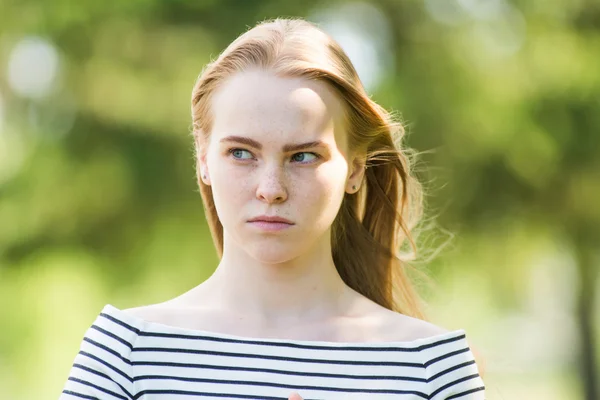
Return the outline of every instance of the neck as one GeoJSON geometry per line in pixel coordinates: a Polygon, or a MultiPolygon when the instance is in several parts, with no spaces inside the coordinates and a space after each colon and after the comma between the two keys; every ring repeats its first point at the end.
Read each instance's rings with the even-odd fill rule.
{"type": "Polygon", "coordinates": [[[236,314],[243,315],[273,325],[292,323],[296,321],[315,321],[342,314],[351,296],[351,289],[346,286],[336,270],[331,253],[331,244],[324,240],[308,251],[297,257],[279,263],[264,263],[250,256],[240,248],[236,246],[225,236],[223,257],[214,274],[203,284],[211,300],[228,310],[235,310],[236,314]]]}

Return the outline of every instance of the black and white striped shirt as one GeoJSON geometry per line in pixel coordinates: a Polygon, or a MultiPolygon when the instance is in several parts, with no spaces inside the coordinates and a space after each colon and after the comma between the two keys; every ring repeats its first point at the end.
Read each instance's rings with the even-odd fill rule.
{"type": "Polygon", "coordinates": [[[112,400],[137,400],[284,399],[296,391],[305,399],[348,400],[392,400],[443,399],[484,400],[484,387],[463,329],[409,342],[346,343],[273,339],[256,339],[177,327],[146,321],[107,304],[86,332],[59,400],[87,399],[112,400]]]}

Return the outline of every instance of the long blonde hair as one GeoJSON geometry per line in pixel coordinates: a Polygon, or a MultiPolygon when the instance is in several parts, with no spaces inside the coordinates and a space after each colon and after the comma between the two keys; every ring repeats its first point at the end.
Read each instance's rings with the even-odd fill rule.
{"type": "MultiPolygon", "coordinates": [[[[350,60],[338,43],[315,25],[302,19],[287,19],[279,18],[260,23],[237,38],[212,62],[205,67],[193,88],[192,97],[193,132],[199,153],[207,140],[212,124],[210,109],[212,95],[224,80],[235,73],[254,68],[269,70],[282,77],[298,77],[325,82],[337,91],[345,106],[345,114],[350,150],[362,151],[366,156],[365,182],[357,194],[346,194],[332,227],[332,255],[339,274],[346,284],[363,295],[386,308],[411,316],[424,319],[421,301],[406,270],[416,255],[416,244],[411,232],[421,218],[423,197],[421,186],[411,173],[408,149],[403,149],[400,144],[405,132],[401,123],[390,113],[369,98],[350,60]],[[410,252],[401,253],[401,247],[410,247],[410,252]]],[[[210,186],[198,180],[207,218],[215,246],[220,258],[223,251],[223,227],[217,214],[210,186]]]]}

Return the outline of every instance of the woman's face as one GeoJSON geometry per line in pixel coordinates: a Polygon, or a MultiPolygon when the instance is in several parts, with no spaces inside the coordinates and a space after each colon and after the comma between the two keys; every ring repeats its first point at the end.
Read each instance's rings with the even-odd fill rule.
{"type": "Polygon", "coordinates": [[[299,78],[280,78],[269,72],[256,70],[236,74],[224,82],[214,94],[212,105],[213,127],[204,153],[201,148],[199,161],[204,183],[211,185],[218,215],[224,228],[226,252],[228,246],[234,245],[261,262],[270,263],[285,262],[313,249],[329,247],[330,227],[339,210],[345,191],[354,192],[353,187],[361,177],[354,177],[344,128],[342,103],[325,83],[299,78]],[[284,218],[291,223],[280,224],[253,220],[262,216],[274,216],[284,218]]]}

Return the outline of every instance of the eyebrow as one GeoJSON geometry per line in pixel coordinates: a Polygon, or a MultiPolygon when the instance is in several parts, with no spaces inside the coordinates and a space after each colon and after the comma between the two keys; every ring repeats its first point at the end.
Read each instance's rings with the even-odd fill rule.
{"type": "MultiPolygon", "coordinates": [[[[285,152],[289,152],[311,148],[320,147],[324,148],[328,148],[327,144],[322,141],[310,141],[310,142],[295,144],[286,144],[281,148],[285,152]]],[[[252,139],[246,137],[238,136],[228,136],[221,139],[219,143],[230,142],[234,142],[244,144],[250,146],[259,150],[263,147],[260,143],[252,139]]]]}

